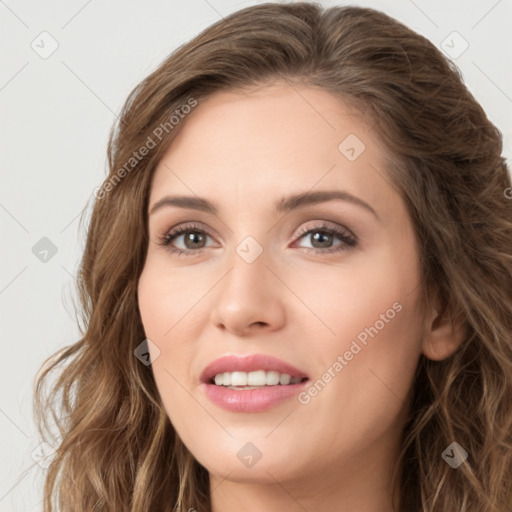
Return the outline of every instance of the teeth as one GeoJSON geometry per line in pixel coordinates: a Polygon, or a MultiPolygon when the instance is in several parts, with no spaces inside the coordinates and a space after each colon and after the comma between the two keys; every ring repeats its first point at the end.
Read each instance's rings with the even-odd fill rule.
{"type": "Polygon", "coordinates": [[[231,377],[231,385],[234,386],[246,386],[248,378],[247,373],[243,372],[232,372],[231,377]]]}
{"type": "Polygon", "coordinates": [[[256,371],[247,373],[247,384],[251,386],[256,386],[265,385],[266,383],[266,372],[262,370],[258,371],[256,371]]]}
{"type": "Polygon", "coordinates": [[[227,372],[216,374],[214,380],[216,385],[221,385],[230,387],[243,386],[259,387],[262,386],[285,385],[299,383],[302,379],[299,377],[292,378],[291,375],[285,373],[281,374],[277,371],[271,371],[257,370],[259,371],[247,372],[236,371],[234,372],[227,372]]]}
{"type": "Polygon", "coordinates": [[[289,384],[291,380],[291,376],[287,374],[281,374],[279,378],[279,381],[281,385],[287,385],[289,384]]]}

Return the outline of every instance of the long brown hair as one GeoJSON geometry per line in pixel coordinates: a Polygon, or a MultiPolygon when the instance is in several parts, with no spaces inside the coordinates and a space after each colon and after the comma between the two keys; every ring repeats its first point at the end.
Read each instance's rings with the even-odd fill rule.
{"type": "Polygon", "coordinates": [[[34,389],[40,432],[53,444],[52,431],[59,437],[55,459],[46,472],[44,511],[103,512],[185,510],[210,511],[208,472],[190,455],[167,418],[150,369],[133,356],[135,348],[145,339],[137,303],[137,283],[143,268],[148,242],[146,209],[152,172],[177,133],[186,123],[186,112],[215,92],[261,86],[276,80],[322,88],[367,115],[389,150],[388,178],[406,202],[418,240],[425,297],[439,296],[446,315],[463,319],[468,335],[456,352],[444,361],[433,361],[421,356],[414,385],[410,413],[403,432],[403,449],[394,474],[400,490],[395,509],[405,512],[505,512],[512,503],[512,201],[506,197],[512,183],[502,153],[502,136],[465,86],[458,68],[425,38],[380,11],[349,6],[325,9],[316,3],[266,4],[245,8],[221,20],[178,49],[131,92],[110,135],[108,147],[109,175],[95,198],[78,279],[82,319],[81,338],[46,361],[34,389]],[[455,471],[440,456],[454,440],[468,452],[468,459],[455,471]],[[48,387],[50,374],[59,377],[48,387]]]}

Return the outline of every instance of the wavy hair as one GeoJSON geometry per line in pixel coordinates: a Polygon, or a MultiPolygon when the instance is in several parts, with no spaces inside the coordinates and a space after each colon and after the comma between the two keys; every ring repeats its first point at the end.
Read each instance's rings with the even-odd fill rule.
{"type": "Polygon", "coordinates": [[[430,41],[378,10],[350,6],[325,8],[317,3],[300,2],[287,4],[266,3],[245,8],[219,21],[176,50],[130,93],[108,140],[109,175],[95,198],[77,279],[82,321],[79,340],[46,359],[35,382],[34,403],[40,434],[57,448],[47,472],[44,491],[44,512],[115,512],[211,510],[208,474],[185,447],[166,416],[151,370],[134,356],[134,350],[145,337],[138,308],[137,287],[148,245],[147,206],[152,171],[188,119],[180,114],[177,125],[168,121],[173,114],[187,112],[183,106],[223,90],[247,90],[279,80],[324,89],[368,117],[389,151],[388,177],[407,205],[417,238],[425,298],[439,297],[444,315],[463,321],[467,336],[454,354],[438,362],[420,356],[413,387],[409,415],[403,430],[402,449],[393,474],[400,492],[393,498],[397,512],[503,512],[512,506],[512,224],[511,178],[502,154],[502,136],[464,84],[460,71],[430,41]],[[468,459],[455,471],[440,455],[455,440],[468,452],[468,459]],[[164,135],[143,157],[140,149],[158,134],[164,135]]]}

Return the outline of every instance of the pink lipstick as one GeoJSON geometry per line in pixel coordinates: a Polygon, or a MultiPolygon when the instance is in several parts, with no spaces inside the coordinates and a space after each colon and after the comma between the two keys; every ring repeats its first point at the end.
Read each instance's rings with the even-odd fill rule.
{"type": "Polygon", "coordinates": [[[218,406],[224,409],[235,412],[260,412],[269,409],[287,399],[297,395],[310,379],[305,373],[292,365],[274,357],[261,354],[255,354],[244,357],[234,356],[225,356],[215,360],[204,369],[200,377],[202,388],[209,399],[218,406]]]}

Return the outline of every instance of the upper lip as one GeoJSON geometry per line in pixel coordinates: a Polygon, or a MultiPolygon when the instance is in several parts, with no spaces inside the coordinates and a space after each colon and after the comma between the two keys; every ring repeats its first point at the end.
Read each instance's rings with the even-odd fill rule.
{"type": "Polygon", "coordinates": [[[248,372],[260,370],[271,371],[277,371],[281,373],[289,374],[291,377],[308,378],[306,374],[292,365],[272,356],[261,354],[254,354],[242,357],[233,355],[224,356],[213,361],[205,367],[201,374],[200,379],[203,382],[208,383],[219,373],[239,371],[248,372]]]}

